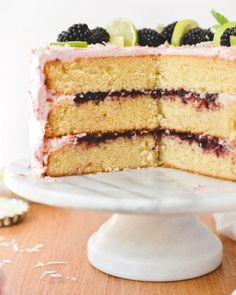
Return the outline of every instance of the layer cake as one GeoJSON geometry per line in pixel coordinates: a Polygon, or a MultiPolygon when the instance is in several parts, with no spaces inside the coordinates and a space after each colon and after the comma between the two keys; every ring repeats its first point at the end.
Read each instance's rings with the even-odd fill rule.
{"type": "Polygon", "coordinates": [[[210,43],[202,43],[198,45],[175,47],[166,43],[157,47],[119,47],[112,45],[90,45],[86,48],[79,48],[52,46],[33,51],[32,69],[33,67],[31,94],[33,101],[33,117],[31,121],[31,141],[33,149],[33,165],[42,175],[53,176],[80,175],[87,173],[105,172],[137,168],[162,166],[171,167],[230,180],[236,180],[236,47],[215,46],[210,43]]]}

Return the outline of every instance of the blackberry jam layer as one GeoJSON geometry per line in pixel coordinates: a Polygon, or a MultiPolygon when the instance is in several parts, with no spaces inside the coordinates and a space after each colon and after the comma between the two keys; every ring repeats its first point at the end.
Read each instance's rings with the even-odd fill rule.
{"type": "Polygon", "coordinates": [[[223,155],[228,152],[228,144],[223,140],[219,138],[207,135],[197,135],[185,132],[180,132],[173,130],[166,130],[157,129],[150,131],[145,130],[135,131],[129,131],[118,133],[108,133],[99,135],[97,134],[88,134],[85,136],[77,139],[77,143],[85,143],[88,145],[95,145],[111,140],[115,140],[122,137],[129,139],[135,136],[139,137],[144,136],[148,134],[154,136],[158,140],[163,136],[176,138],[182,141],[187,142],[190,144],[195,143],[202,149],[207,152],[214,152],[218,157],[223,155]]]}
{"type": "Polygon", "coordinates": [[[75,96],[74,101],[75,103],[80,104],[90,101],[94,101],[99,102],[104,101],[108,96],[114,99],[125,97],[135,98],[146,95],[151,97],[155,99],[159,99],[162,98],[174,100],[178,97],[185,104],[189,102],[197,102],[197,107],[202,108],[213,109],[219,107],[218,98],[218,94],[214,93],[208,93],[203,96],[199,93],[187,91],[183,89],[174,90],[174,89],[170,90],[164,89],[148,89],[144,90],[130,90],[132,91],[125,90],[117,91],[97,92],[93,92],[79,93],[75,96]]]}
{"type": "Polygon", "coordinates": [[[206,152],[214,152],[218,157],[223,155],[228,152],[228,144],[223,140],[219,138],[207,135],[197,135],[189,133],[184,133],[172,130],[171,131],[167,130],[169,131],[163,131],[164,135],[164,136],[177,138],[190,144],[195,143],[206,152]]]}
{"type": "Polygon", "coordinates": [[[77,143],[81,143],[83,142],[90,145],[91,144],[98,144],[111,140],[115,140],[119,138],[125,138],[130,139],[133,137],[141,137],[147,135],[151,135],[157,137],[155,138],[159,138],[162,132],[163,131],[157,130],[150,131],[144,130],[140,130],[138,131],[128,131],[117,133],[111,133],[111,132],[99,135],[100,134],[88,134],[84,136],[77,139],[77,143]]]}

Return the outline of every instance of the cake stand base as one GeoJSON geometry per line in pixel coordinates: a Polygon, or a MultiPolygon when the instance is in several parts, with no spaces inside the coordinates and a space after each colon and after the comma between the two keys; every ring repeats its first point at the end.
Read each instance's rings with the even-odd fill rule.
{"type": "Polygon", "coordinates": [[[204,275],[216,269],[222,263],[222,245],[220,241],[206,226],[193,216],[187,215],[134,215],[114,214],[107,222],[102,225],[98,231],[91,236],[88,242],[88,258],[91,264],[98,269],[104,272],[117,277],[134,280],[147,281],[175,281],[188,279],[204,275]]]}

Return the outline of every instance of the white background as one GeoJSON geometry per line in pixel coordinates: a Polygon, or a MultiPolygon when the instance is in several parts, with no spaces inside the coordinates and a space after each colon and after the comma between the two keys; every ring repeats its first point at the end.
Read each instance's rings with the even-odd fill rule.
{"type": "Polygon", "coordinates": [[[183,18],[193,18],[199,21],[200,24],[207,27],[213,25],[214,21],[210,14],[210,9],[213,8],[220,11],[231,19],[236,21],[236,0],[180,0],[176,1],[164,0],[118,0],[114,1],[110,0],[100,0],[95,1],[89,0],[84,1],[74,0],[59,0],[55,1],[45,0],[0,0],[0,104],[0,166],[6,165],[9,162],[29,155],[28,133],[29,96],[28,94],[30,74],[30,54],[31,48],[45,45],[52,41],[56,40],[58,33],[74,23],[84,22],[88,24],[91,28],[98,25],[103,26],[112,18],[121,16],[130,18],[138,28],[144,27],[154,27],[159,23],[167,24],[176,20],[183,18]]]}

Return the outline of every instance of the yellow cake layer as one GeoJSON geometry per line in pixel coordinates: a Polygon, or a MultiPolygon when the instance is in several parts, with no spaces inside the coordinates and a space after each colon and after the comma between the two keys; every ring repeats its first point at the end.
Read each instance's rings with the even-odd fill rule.
{"type": "Polygon", "coordinates": [[[122,170],[127,168],[152,167],[162,166],[176,168],[205,175],[236,181],[236,167],[235,154],[228,152],[218,156],[213,150],[204,150],[195,142],[190,143],[177,137],[163,135],[159,141],[155,135],[148,135],[136,136],[131,138],[121,137],[105,141],[98,144],[89,144],[82,142],[76,145],[70,144],[66,144],[50,152],[47,166],[46,175],[51,176],[79,175],[81,174],[122,170]]]}
{"type": "Polygon", "coordinates": [[[159,148],[160,156],[160,165],[167,167],[176,168],[192,172],[214,177],[236,181],[236,167],[235,154],[226,154],[221,156],[217,156],[214,152],[208,152],[199,147],[197,143],[190,143],[181,140],[177,138],[162,136],[161,143],[159,148]]]}
{"type": "Polygon", "coordinates": [[[127,90],[138,89],[151,89],[155,87],[157,74],[156,59],[155,57],[140,56],[136,57],[109,57],[79,58],[73,61],[50,61],[45,64],[44,73],[45,71],[46,83],[48,88],[55,91],[58,94],[77,94],[77,93],[102,91],[119,90],[123,89],[127,90]]]}
{"type": "Polygon", "coordinates": [[[109,57],[79,58],[73,61],[50,61],[46,63],[44,69],[47,87],[59,94],[75,94],[89,91],[94,92],[99,91],[143,89],[161,88],[174,89],[184,88],[185,90],[209,93],[227,93],[236,94],[236,61],[228,61],[214,57],[180,56],[162,56],[109,57]]]}
{"type": "Polygon", "coordinates": [[[182,132],[186,132],[199,134],[203,133],[217,137],[228,138],[232,141],[236,139],[236,103],[223,106],[223,105],[218,108],[212,110],[203,107],[199,109],[196,102],[192,102],[182,103],[180,99],[176,99],[174,100],[163,97],[160,101],[159,111],[160,113],[160,121],[159,123],[162,129],[166,129],[177,130],[182,132]]]}
{"type": "Polygon", "coordinates": [[[158,73],[160,74],[157,80],[157,87],[160,88],[175,89],[182,88],[186,90],[201,93],[227,93],[236,94],[236,86],[235,82],[236,76],[236,61],[228,61],[218,58],[190,56],[161,56],[158,65],[158,73]]]}
{"type": "Polygon", "coordinates": [[[122,137],[112,140],[108,140],[97,145],[92,144],[80,143],[76,145],[71,144],[67,144],[51,152],[48,159],[48,164],[46,172],[46,175],[51,176],[77,175],[89,173],[95,173],[99,171],[104,172],[123,170],[127,168],[152,167],[157,166],[158,162],[158,158],[156,138],[151,135],[142,135],[144,136],[131,137],[133,138],[122,137]]]}
{"type": "Polygon", "coordinates": [[[120,132],[130,130],[151,130],[158,127],[158,101],[148,96],[141,96],[137,98],[132,98],[128,97],[124,98],[109,98],[99,102],[89,101],[85,103],[79,104],[71,102],[62,102],[53,107],[49,114],[46,130],[46,137],[54,137],[69,134],[84,133],[82,132],[91,133],[106,133],[115,131],[120,132]]]}
{"type": "Polygon", "coordinates": [[[69,134],[84,133],[104,133],[116,131],[119,132],[130,130],[152,130],[158,127],[165,129],[173,129],[184,132],[198,133],[204,133],[218,137],[229,138],[232,142],[236,137],[236,104],[223,105],[216,109],[198,108],[197,102],[192,102],[182,103],[180,98],[172,99],[164,97],[159,100],[146,95],[134,98],[127,97],[116,99],[109,98],[104,101],[99,102],[91,101],[80,104],[76,104],[72,102],[62,102],[53,107],[49,114],[46,130],[46,137],[55,137],[69,134]]]}

